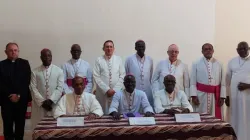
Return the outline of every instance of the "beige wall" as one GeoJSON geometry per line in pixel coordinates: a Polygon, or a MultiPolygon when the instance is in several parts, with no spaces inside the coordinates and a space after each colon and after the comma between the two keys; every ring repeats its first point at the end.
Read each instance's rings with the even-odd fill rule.
{"type": "Polygon", "coordinates": [[[216,57],[220,60],[226,65],[231,58],[237,56],[236,48],[238,43],[241,41],[246,41],[250,44],[250,14],[249,16],[250,10],[249,6],[250,4],[250,0],[217,0],[216,3],[216,10],[215,39],[216,53],[216,57]]]}
{"type": "Polygon", "coordinates": [[[124,1],[110,0],[101,1],[97,0],[86,1],[82,0],[71,1],[65,0],[53,0],[35,1],[31,0],[21,1],[10,1],[6,0],[1,2],[0,7],[0,46],[3,46],[0,55],[0,59],[5,59],[4,48],[5,44],[10,41],[16,41],[20,46],[21,51],[20,56],[29,60],[33,68],[40,65],[39,53],[42,48],[50,48],[53,53],[53,62],[58,66],[70,58],[69,50],[72,43],[79,43],[83,48],[82,58],[88,61],[93,65],[96,58],[104,53],[101,49],[104,41],[108,39],[114,40],[116,48],[116,54],[125,57],[134,53],[134,42],[138,39],[142,39],[146,41],[147,47],[146,53],[154,59],[155,66],[159,60],[167,57],[166,51],[168,46],[173,43],[179,45],[181,51],[180,58],[190,65],[193,60],[200,56],[200,51],[201,45],[205,42],[214,42],[215,4],[215,0],[190,0],[186,1],[178,0],[159,0],[155,1],[151,0],[128,0],[124,1]]]}

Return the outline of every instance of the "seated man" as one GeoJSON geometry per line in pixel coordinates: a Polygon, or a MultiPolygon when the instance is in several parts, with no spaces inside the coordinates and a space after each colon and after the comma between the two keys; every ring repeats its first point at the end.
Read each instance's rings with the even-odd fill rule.
{"type": "Polygon", "coordinates": [[[113,116],[113,119],[117,120],[120,119],[120,114],[125,113],[126,113],[128,117],[133,117],[133,113],[138,113],[141,108],[145,114],[146,117],[149,117],[154,115],[154,113],[152,107],[151,107],[147,98],[146,93],[140,90],[135,89],[136,83],[135,77],[134,76],[129,74],[124,77],[124,82],[125,89],[121,91],[115,93],[115,94],[113,97],[109,110],[109,114],[113,116]]]}
{"type": "Polygon", "coordinates": [[[87,119],[94,119],[103,115],[103,111],[102,108],[97,100],[93,94],[85,92],[84,91],[85,86],[83,78],[76,76],[72,81],[72,86],[74,90],[73,94],[66,94],[61,98],[56,107],[54,114],[54,118],[61,117],[59,116],[74,115],[88,115],[87,119]]]}
{"type": "Polygon", "coordinates": [[[184,91],[178,90],[175,89],[176,80],[174,76],[172,75],[168,75],[164,77],[164,82],[165,89],[159,90],[161,91],[156,92],[154,99],[154,101],[155,109],[156,113],[163,113],[173,115],[176,113],[186,113],[193,112],[193,109],[190,103],[189,102],[187,97],[184,91]]]}

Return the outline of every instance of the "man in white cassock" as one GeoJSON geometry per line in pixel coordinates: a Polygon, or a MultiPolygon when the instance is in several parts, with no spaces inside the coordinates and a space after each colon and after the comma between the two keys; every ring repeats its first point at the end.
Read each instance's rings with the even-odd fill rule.
{"type": "Polygon", "coordinates": [[[124,114],[124,112],[128,116],[132,117],[131,115],[134,113],[141,113],[140,110],[142,110],[146,117],[149,117],[154,115],[153,109],[150,104],[145,93],[143,91],[135,89],[136,85],[136,81],[135,76],[129,74],[124,77],[124,83],[125,89],[117,92],[115,94],[113,97],[113,99],[109,109],[109,114],[112,115],[114,120],[120,119],[120,114],[124,114]]]}
{"type": "Polygon", "coordinates": [[[58,103],[55,109],[54,116],[54,118],[62,117],[63,116],[82,115],[88,115],[87,119],[94,119],[103,115],[103,111],[101,106],[93,94],[84,91],[85,86],[83,77],[75,77],[72,81],[72,85],[74,89],[74,92],[71,94],[67,94],[62,97],[58,103]]]}
{"type": "Polygon", "coordinates": [[[106,54],[102,56],[97,58],[93,71],[93,77],[96,84],[96,97],[99,102],[104,110],[104,114],[108,115],[109,106],[110,106],[112,100],[112,96],[116,93],[115,92],[123,89],[123,79],[125,75],[125,70],[121,57],[114,55],[113,54],[114,50],[114,46],[113,41],[109,40],[106,40],[103,46],[103,50],[106,54]]]}
{"type": "Polygon", "coordinates": [[[152,107],[154,105],[153,102],[152,90],[151,86],[151,82],[153,71],[153,61],[151,57],[145,55],[145,51],[146,47],[145,42],[141,40],[140,40],[135,43],[135,49],[137,52],[137,53],[127,58],[125,64],[125,68],[126,74],[132,73],[135,76],[136,80],[136,89],[141,90],[145,92],[149,101],[152,107]]]}
{"type": "Polygon", "coordinates": [[[51,65],[52,59],[52,54],[50,50],[48,49],[43,49],[41,52],[41,59],[43,64],[32,71],[30,87],[31,92],[33,100],[32,101],[32,112],[31,116],[32,128],[34,129],[37,124],[43,117],[48,116],[53,116],[53,111],[55,106],[60,98],[61,98],[63,89],[63,71],[58,67],[52,64],[51,65]]]}
{"type": "Polygon", "coordinates": [[[217,118],[222,119],[223,119],[222,106],[226,97],[225,76],[222,65],[217,59],[213,58],[213,56],[214,50],[212,45],[208,43],[205,43],[202,47],[202,53],[204,56],[195,62],[194,62],[192,66],[192,70],[190,80],[190,95],[192,98],[193,107],[195,112],[203,113],[207,113],[211,114],[217,118]]]}
{"type": "Polygon", "coordinates": [[[227,89],[228,89],[227,93],[228,93],[226,101],[226,105],[229,106],[229,102],[230,104],[230,122],[236,133],[238,140],[249,140],[250,138],[250,124],[249,120],[250,116],[250,109],[249,111],[250,103],[250,66],[249,49],[250,49],[247,43],[248,42],[241,42],[238,44],[237,51],[239,55],[240,56],[233,58],[233,59],[229,61],[228,66],[226,77],[227,89]],[[230,102],[229,101],[230,98],[230,102]]]}
{"type": "Polygon", "coordinates": [[[84,81],[84,82],[86,85],[84,91],[87,92],[91,93],[93,88],[93,82],[92,71],[89,63],[85,61],[80,58],[81,54],[81,47],[77,44],[73,44],[71,48],[71,51],[72,59],[68,60],[62,67],[64,74],[64,94],[73,93],[72,83],[72,79],[76,76],[78,76],[83,77],[84,81]]]}
{"type": "Polygon", "coordinates": [[[184,91],[180,90],[179,91],[176,87],[175,89],[176,83],[176,78],[172,75],[168,75],[164,77],[164,84],[165,88],[159,91],[157,91],[154,97],[154,104],[155,104],[154,108],[156,113],[161,113],[173,115],[176,113],[186,113],[193,112],[193,109],[190,103],[189,102],[187,97],[184,91]]]}
{"type": "Polygon", "coordinates": [[[170,74],[176,77],[176,88],[185,92],[189,100],[189,85],[190,87],[189,81],[189,77],[188,66],[182,62],[182,61],[177,58],[179,53],[179,49],[177,45],[173,44],[171,45],[170,45],[167,52],[169,57],[167,60],[163,60],[158,63],[154,72],[152,80],[153,86],[153,94],[160,90],[164,89],[165,88],[163,83],[164,79],[165,76],[170,74]]]}

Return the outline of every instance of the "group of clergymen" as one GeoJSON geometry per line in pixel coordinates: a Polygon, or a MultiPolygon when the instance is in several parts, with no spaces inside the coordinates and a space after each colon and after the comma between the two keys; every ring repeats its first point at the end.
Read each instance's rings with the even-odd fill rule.
{"type": "Polygon", "coordinates": [[[25,115],[27,108],[27,103],[32,100],[32,111],[31,120],[33,129],[44,116],[54,116],[54,118],[70,115],[88,115],[87,119],[94,119],[103,115],[111,115],[115,120],[119,119],[121,114],[125,114],[129,117],[135,116],[135,113],[141,113],[146,116],[152,116],[156,113],[164,113],[172,115],[176,113],[187,113],[192,112],[209,113],[222,120],[222,106],[225,100],[227,107],[231,102],[231,123],[239,139],[244,140],[249,136],[250,122],[246,119],[250,118],[250,112],[247,108],[250,104],[250,70],[249,47],[246,42],[239,42],[237,49],[239,56],[232,59],[228,64],[228,69],[226,75],[223,71],[223,66],[218,60],[213,57],[214,50],[212,45],[207,43],[202,46],[201,51],[204,56],[192,64],[192,70],[191,75],[189,78],[188,66],[178,59],[179,50],[176,44],[169,45],[167,53],[170,58],[160,61],[153,73],[153,59],[145,54],[146,45],[143,40],[136,41],[135,46],[136,54],[132,55],[127,58],[124,66],[121,57],[114,55],[114,44],[112,40],[106,40],[103,45],[103,50],[105,54],[97,58],[93,70],[91,69],[90,64],[80,58],[81,52],[81,47],[77,44],[72,45],[71,49],[72,59],[68,60],[61,68],[52,64],[52,52],[48,49],[41,50],[41,57],[42,65],[31,71],[28,60],[18,58],[19,48],[16,43],[7,43],[5,52],[8,58],[0,62],[0,103],[3,122],[4,134],[6,140],[23,140],[25,120],[25,115]],[[93,81],[97,85],[93,93],[93,81]],[[13,124],[15,124],[15,133],[13,130],[13,124]]]}

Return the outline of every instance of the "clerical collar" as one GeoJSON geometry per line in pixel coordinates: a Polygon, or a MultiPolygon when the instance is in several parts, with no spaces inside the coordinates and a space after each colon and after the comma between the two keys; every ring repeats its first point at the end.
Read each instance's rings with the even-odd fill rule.
{"type": "Polygon", "coordinates": [[[51,64],[48,66],[41,65],[46,69],[49,69],[51,65],[51,64]]]}
{"type": "Polygon", "coordinates": [[[173,62],[171,62],[168,58],[169,63],[172,65],[177,65],[177,63],[178,59],[173,62]]]}
{"type": "Polygon", "coordinates": [[[17,59],[12,60],[7,58],[8,61],[13,63],[16,62],[17,59]]]}
{"type": "Polygon", "coordinates": [[[75,59],[71,58],[71,61],[74,63],[78,62],[80,59],[79,57],[79,59],[75,59]]]}
{"type": "Polygon", "coordinates": [[[209,59],[208,60],[205,56],[204,58],[207,62],[211,62],[213,59],[213,57],[212,57],[209,59]]]}

